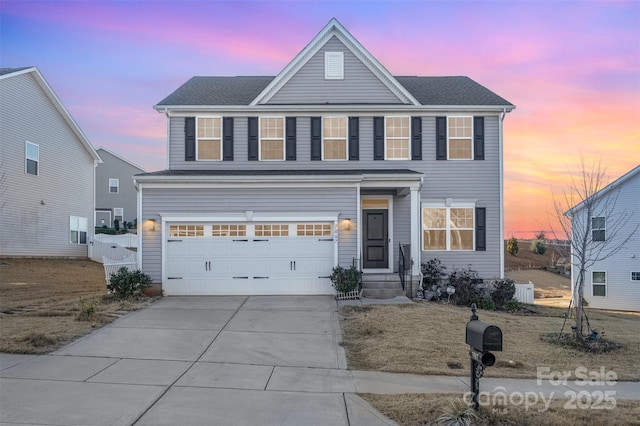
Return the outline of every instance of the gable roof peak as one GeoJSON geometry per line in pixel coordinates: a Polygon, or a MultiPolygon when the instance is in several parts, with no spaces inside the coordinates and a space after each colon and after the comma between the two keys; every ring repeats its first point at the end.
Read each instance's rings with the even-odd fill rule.
{"type": "Polygon", "coordinates": [[[252,106],[267,103],[271,97],[291,79],[332,37],[336,37],[375,75],[401,100],[407,104],[420,105],[410,92],[395,79],[387,69],[356,40],[336,18],[332,18],[328,23],[303,49],[260,93],[250,104],[252,106]]]}

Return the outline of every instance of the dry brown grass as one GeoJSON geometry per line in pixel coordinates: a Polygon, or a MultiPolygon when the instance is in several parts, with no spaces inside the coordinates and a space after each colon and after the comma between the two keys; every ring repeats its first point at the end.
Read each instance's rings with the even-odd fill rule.
{"type": "Polygon", "coordinates": [[[124,314],[149,303],[151,299],[143,299],[136,301],[119,301],[106,294],[106,286],[103,265],[88,260],[34,259],[0,259],[4,266],[0,266],[0,352],[41,354],[51,352],[76,338],[104,325],[124,314]]]}
{"type": "MultiPolygon", "coordinates": [[[[465,329],[471,313],[470,309],[430,302],[411,305],[384,305],[341,308],[341,323],[343,331],[343,344],[346,350],[349,368],[402,373],[467,376],[469,362],[468,347],[465,343],[465,329]],[[449,365],[463,367],[453,370],[449,365]]],[[[619,380],[639,380],[640,350],[640,317],[632,315],[594,311],[588,312],[592,326],[607,333],[605,337],[623,345],[620,350],[596,355],[540,341],[541,333],[560,332],[563,321],[562,315],[567,310],[543,306],[531,306],[539,313],[535,315],[520,315],[478,310],[479,319],[499,326],[503,332],[503,352],[495,353],[497,360],[496,365],[486,370],[485,377],[536,378],[537,367],[550,367],[552,371],[572,371],[580,365],[597,371],[601,366],[616,372],[619,380]]],[[[571,320],[567,320],[564,332],[570,332],[571,320]]]]}
{"type": "MultiPolygon", "coordinates": [[[[546,411],[542,402],[527,407],[523,404],[518,406],[511,405],[505,406],[482,406],[478,414],[480,419],[472,424],[491,425],[521,425],[525,426],[586,425],[640,425],[640,402],[617,400],[615,409],[565,409],[566,400],[553,400],[546,411]]],[[[391,395],[369,394],[360,395],[382,413],[401,425],[420,425],[437,424],[437,420],[448,408],[451,403],[464,404],[462,396],[458,394],[401,394],[391,395]]]]}

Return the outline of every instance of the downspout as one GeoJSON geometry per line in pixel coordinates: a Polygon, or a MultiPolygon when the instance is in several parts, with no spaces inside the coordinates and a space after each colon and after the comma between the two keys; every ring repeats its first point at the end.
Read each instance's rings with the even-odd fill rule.
{"type": "Polygon", "coordinates": [[[504,226],[505,222],[504,213],[504,178],[503,137],[503,124],[506,113],[506,108],[503,108],[503,110],[500,114],[499,139],[499,153],[500,159],[499,163],[500,185],[500,214],[502,225],[500,228],[500,247],[499,251],[500,255],[500,272],[501,278],[504,278],[504,266],[505,262],[504,253],[504,226]]]}
{"type": "Polygon", "coordinates": [[[167,108],[164,108],[164,113],[167,119],[167,134],[166,139],[167,137],[166,146],[166,170],[170,170],[170,116],[167,108]]]}

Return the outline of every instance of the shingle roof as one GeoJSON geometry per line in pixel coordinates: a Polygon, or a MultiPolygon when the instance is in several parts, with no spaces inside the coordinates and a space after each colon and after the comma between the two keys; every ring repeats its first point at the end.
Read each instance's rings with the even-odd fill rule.
{"type": "MultiPolygon", "coordinates": [[[[159,102],[157,106],[169,106],[248,105],[276,77],[270,76],[254,76],[214,77],[194,76],[166,98],[159,102]]],[[[513,106],[510,102],[469,78],[464,76],[438,77],[401,76],[395,78],[402,85],[423,105],[437,105],[448,106],[472,105],[513,106]]]]}
{"type": "Polygon", "coordinates": [[[0,68],[0,76],[13,73],[16,72],[22,71],[27,69],[34,68],[32,67],[20,67],[18,68],[0,68]]]}
{"type": "Polygon", "coordinates": [[[331,169],[325,169],[315,170],[311,169],[291,170],[225,170],[214,169],[210,170],[164,170],[134,175],[136,176],[152,176],[167,177],[190,176],[312,176],[316,175],[327,176],[343,175],[382,174],[388,175],[401,174],[414,174],[418,177],[422,173],[407,169],[345,169],[341,170],[331,169]]]}

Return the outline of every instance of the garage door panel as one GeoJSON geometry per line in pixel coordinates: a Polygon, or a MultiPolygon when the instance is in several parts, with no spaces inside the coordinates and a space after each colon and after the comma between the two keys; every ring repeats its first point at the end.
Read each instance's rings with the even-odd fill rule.
{"type": "Polygon", "coordinates": [[[229,295],[238,294],[247,295],[268,294],[331,294],[333,289],[328,278],[334,265],[335,241],[324,234],[334,225],[307,226],[305,234],[296,233],[296,224],[275,224],[269,229],[263,224],[262,235],[253,235],[254,226],[246,225],[246,236],[230,236],[222,233],[223,228],[204,223],[204,231],[198,236],[167,239],[165,264],[166,278],[181,278],[166,281],[164,286],[166,294],[200,295],[209,294],[229,295]],[[315,230],[323,228],[324,235],[315,235],[315,230]],[[267,230],[276,235],[262,236],[267,230]],[[288,236],[282,230],[288,227],[288,236]]]}

